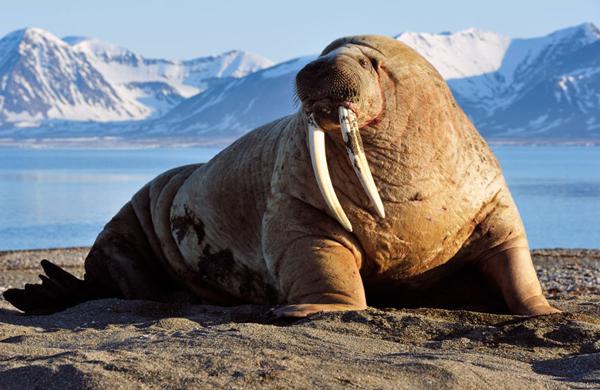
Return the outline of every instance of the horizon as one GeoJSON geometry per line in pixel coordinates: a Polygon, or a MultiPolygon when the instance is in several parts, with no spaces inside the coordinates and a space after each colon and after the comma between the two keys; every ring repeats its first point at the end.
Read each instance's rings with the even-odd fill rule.
{"type": "Polygon", "coordinates": [[[509,0],[499,4],[483,4],[470,0],[459,0],[451,3],[399,4],[377,0],[370,2],[369,7],[355,0],[320,3],[314,0],[306,0],[301,4],[290,3],[282,5],[266,0],[259,0],[249,3],[237,0],[217,4],[195,3],[185,0],[149,0],[142,6],[134,2],[108,0],[100,4],[86,4],[64,0],[49,2],[25,0],[3,6],[4,11],[0,16],[0,36],[31,26],[50,32],[58,37],[77,36],[93,38],[120,46],[148,58],[165,58],[180,60],[216,55],[233,50],[242,50],[263,56],[277,63],[299,56],[313,54],[338,37],[368,33],[395,36],[403,32],[421,32],[432,33],[463,31],[471,27],[513,38],[532,38],[584,23],[600,24],[600,2],[593,0],[576,0],[568,8],[560,1],[532,1],[525,3],[514,0],[509,0]],[[275,31],[278,39],[272,39],[275,31]]]}

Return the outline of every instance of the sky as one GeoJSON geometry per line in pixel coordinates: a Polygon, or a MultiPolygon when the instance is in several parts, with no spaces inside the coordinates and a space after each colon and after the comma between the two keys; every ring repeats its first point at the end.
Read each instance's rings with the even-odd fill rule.
{"type": "Polygon", "coordinates": [[[123,46],[144,56],[174,59],[186,59],[240,49],[257,53],[277,62],[303,55],[317,53],[331,41],[341,36],[370,33],[396,35],[404,31],[432,32],[455,31],[473,27],[494,31],[512,37],[530,37],[543,35],[558,29],[590,21],[600,27],[600,0],[498,0],[494,1],[474,0],[409,0],[348,0],[344,1],[310,0],[295,1],[241,0],[104,0],[100,1],[80,0],[0,0],[0,36],[23,27],[37,27],[47,30],[60,37],[71,35],[94,37],[123,46]]]}

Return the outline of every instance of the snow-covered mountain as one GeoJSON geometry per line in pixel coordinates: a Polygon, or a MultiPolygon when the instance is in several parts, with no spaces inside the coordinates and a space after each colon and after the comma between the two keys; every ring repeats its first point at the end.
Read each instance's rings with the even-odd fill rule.
{"type": "Polygon", "coordinates": [[[471,28],[466,30],[453,33],[445,32],[437,34],[408,32],[399,34],[396,38],[416,50],[435,66],[445,79],[453,79],[470,77],[492,72],[500,67],[505,53],[512,40],[508,37],[502,36],[496,33],[471,28]]]}
{"type": "Polygon", "coordinates": [[[247,131],[269,121],[289,114],[297,109],[298,103],[295,99],[295,74],[317,56],[307,56],[294,59],[254,73],[242,78],[225,80],[180,104],[163,117],[151,124],[148,131],[153,134],[167,133],[188,136],[196,135],[220,138],[235,138],[247,131]]]}
{"type": "MultiPolygon", "coordinates": [[[[10,34],[0,41],[0,136],[20,137],[117,136],[141,138],[197,140],[204,143],[216,140],[227,142],[257,126],[295,111],[299,108],[294,95],[295,74],[316,56],[301,57],[269,67],[270,62],[261,57],[242,52],[231,52],[218,56],[178,62],[158,59],[147,59],[120,47],[91,39],[71,37],[61,40],[41,30],[30,29],[10,34]],[[107,124],[74,122],[73,120],[117,121],[142,118],[146,119],[107,124]],[[34,120],[42,124],[19,134],[15,127],[31,124],[34,120]],[[59,123],[56,119],[71,120],[59,123]],[[2,129],[2,122],[10,124],[2,129]]],[[[594,24],[586,23],[554,32],[546,36],[526,39],[512,39],[493,32],[472,29],[451,33],[403,33],[395,37],[414,48],[432,63],[447,81],[461,106],[488,139],[556,141],[591,140],[600,143],[600,32],[594,24]]]]}
{"type": "Polygon", "coordinates": [[[25,126],[34,125],[44,119],[96,120],[98,121],[123,120],[147,115],[147,109],[142,105],[130,100],[111,85],[86,57],[73,50],[68,44],[51,34],[39,29],[31,28],[10,33],[0,41],[0,122],[11,123],[17,126],[25,126]]]}
{"type": "MultiPolygon", "coordinates": [[[[592,24],[588,23],[557,31],[544,37],[525,39],[513,39],[491,32],[473,29],[451,33],[402,33],[395,38],[414,48],[432,63],[447,81],[460,104],[486,137],[496,139],[532,139],[565,140],[600,139],[600,31],[592,24]]],[[[177,106],[152,126],[154,133],[181,134],[223,138],[227,133],[233,138],[249,129],[296,110],[293,92],[295,74],[313,57],[302,57],[249,75],[238,80],[219,84],[177,106]]]]}
{"type": "Polygon", "coordinates": [[[453,34],[425,34],[407,33],[399,35],[398,39],[410,45],[427,58],[446,79],[460,104],[486,136],[497,138],[541,137],[559,139],[600,137],[600,30],[590,22],[551,33],[544,37],[525,39],[509,39],[498,34],[471,29],[453,34]]]}
{"type": "Polygon", "coordinates": [[[162,59],[147,59],[129,50],[99,40],[79,37],[68,37],[61,39],[46,31],[35,28],[28,28],[8,34],[0,40],[0,127],[27,127],[43,125],[47,120],[93,121],[97,122],[139,120],[160,116],[177,104],[209,87],[216,79],[242,77],[252,72],[272,65],[271,61],[257,55],[240,51],[232,51],[217,56],[203,57],[185,61],[173,61],[162,59]]]}
{"type": "Polygon", "coordinates": [[[66,37],[64,40],[70,43],[75,51],[83,53],[90,59],[92,63],[109,82],[125,90],[136,100],[151,108],[153,118],[164,114],[177,103],[206,89],[215,79],[226,78],[239,78],[260,69],[274,65],[271,61],[258,55],[241,51],[230,51],[217,56],[203,57],[185,61],[174,61],[162,59],[148,59],[116,45],[97,40],[78,37],[66,37]]]}

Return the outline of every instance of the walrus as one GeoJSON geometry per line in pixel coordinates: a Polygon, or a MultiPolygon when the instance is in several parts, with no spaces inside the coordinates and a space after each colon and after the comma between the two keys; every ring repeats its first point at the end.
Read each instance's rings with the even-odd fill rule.
{"type": "Polygon", "coordinates": [[[378,297],[397,302],[403,301],[404,291],[426,292],[430,285],[452,277],[467,265],[475,267],[483,281],[499,291],[509,311],[521,315],[539,315],[557,312],[545,299],[531,260],[524,227],[497,160],[470,120],[457,104],[443,78],[426,60],[406,45],[391,38],[367,35],[341,38],[328,45],[318,58],[299,71],[296,78],[296,90],[300,105],[298,111],[249,132],[205,164],[183,166],[161,174],[138,191],[99,234],[85,261],[85,276],[81,280],[44,259],[42,283],[5,291],[4,298],[26,313],[51,313],[90,299],[113,297],[132,299],[164,300],[178,291],[186,291],[201,302],[215,305],[261,304],[274,305],[276,317],[303,317],[317,312],[361,310],[378,297]]]}

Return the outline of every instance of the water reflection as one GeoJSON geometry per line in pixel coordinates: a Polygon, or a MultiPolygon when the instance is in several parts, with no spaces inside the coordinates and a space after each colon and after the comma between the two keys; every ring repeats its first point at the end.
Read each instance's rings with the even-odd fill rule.
{"type": "Polygon", "coordinates": [[[62,172],[44,171],[27,171],[25,172],[0,172],[0,182],[6,183],[15,182],[38,182],[61,183],[66,183],[70,182],[75,183],[114,182],[122,182],[137,181],[146,179],[149,175],[136,174],[94,173],[81,173],[66,171],[62,172]]]}
{"type": "Polygon", "coordinates": [[[600,200],[600,183],[590,182],[548,182],[531,184],[527,183],[522,183],[518,182],[510,184],[512,192],[517,193],[523,196],[532,196],[548,197],[551,193],[553,197],[576,198],[591,198],[590,200],[600,200]]]}

